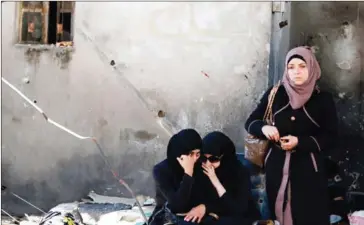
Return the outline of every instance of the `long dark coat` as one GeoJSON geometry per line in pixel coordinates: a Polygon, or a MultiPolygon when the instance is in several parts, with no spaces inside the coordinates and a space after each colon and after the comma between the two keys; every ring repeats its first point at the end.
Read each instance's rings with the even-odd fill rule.
{"type": "MultiPolygon", "coordinates": [[[[335,104],[331,95],[326,92],[315,90],[310,99],[302,108],[295,110],[292,109],[289,103],[289,98],[284,87],[280,86],[278,90],[272,107],[274,118],[274,124],[277,128],[281,137],[288,135],[298,136],[298,144],[288,157],[288,153],[280,148],[279,144],[271,143],[270,148],[265,160],[266,184],[269,206],[274,218],[276,218],[275,205],[279,189],[282,183],[282,187],[285,188],[283,206],[283,210],[287,204],[288,195],[290,195],[291,209],[294,225],[329,225],[329,218],[327,178],[324,165],[324,157],[325,151],[329,150],[332,146],[333,142],[337,137],[338,122],[335,104]],[[290,157],[288,172],[288,182],[282,182],[285,160],[290,157]],[[290,183],[290,194],[288,192],[288,183],[290,183]]],[[[261,101],[248,119],[245,125],[246,130],[250,133],[261,138],[265,138],[262,132],[262,127],[267,124],[262,120],[268,101],[268,96],[272,88],[269,88],[262,98],[261,101]]]]}

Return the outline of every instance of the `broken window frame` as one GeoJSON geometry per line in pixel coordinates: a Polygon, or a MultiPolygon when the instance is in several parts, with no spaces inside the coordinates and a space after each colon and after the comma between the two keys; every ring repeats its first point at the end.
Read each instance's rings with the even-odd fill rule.
{"type": "Polygon", "coordinates": [[[71,41],[66,41],[56,42],[56,45],[59,46],[72,46],[73,44],[73,25],[74,5],[75,2],[67,1],[57,1],[57,24],[62,23],[63,25],[63,17],[60,15],[63,13],[69,13],[71,14],[70,19],[70,31],[69,33],[71,41]],[[66,5],[67,7],[67,3],[70,3],[69,8],[65,7],[66,5]]]}
{"type": "MultiPolygon", "coordinates": [[[[49,14],[49,1],[41,1],[43,7],[37,7],[33,8],[29,6],[24,6],[23,2],[17,2],[18,6],[18,44],[44,45],[49,45],[53,43],[48,43],[48,30],[49,24],[48,26],[49,14]],[[42,30],[41,28],[42,33],[40,42],[26,41],[22,41],[23,31],[23,23],[24,13],[28,13],[26,12],[30,13],[34,12],[37,13],[41,13],[41,18],[42,30]]],[[[74,29],[73,22],[74,17],[75,1],[57,1],[57,23],[61,20],[59,20],[61,13],[71,13],[70,24],[70,33],[71,41],[67,41],[67,45],[73,45],[73,34],[74,29]],[[64,3],[71,3],[70,8],[60,8],[64,3]]],[[[63,42],[59,42],[55,44],[60,47],[59,43],[63,42]]],[[[24,3],[29,3],[28,1],[24,3]]]]}
{"type": "Polygon", "coordinates": [[[27,2],[18,2],[18,8],[19,12],[18,29],[19,34],[18,37],[18,42],[22,44],[44,44],[46,40],[46,33],[45,28],[46,28],[45,24],[46,14],[45,9],[47,8],[45,2],[41,2],[42,4],[42,8],[36,8],[38,7],[32,8],[28,5],[28,7],[24,7],[23,3],[29,3],[27,2]],[[24,41],[22,40],[23,32],[23,26],[24,26],[23,22],[24,14],[26,13],[41,13],[42,35],[40,43],[36,43],[26,40],[28,41],[24,41]]]}

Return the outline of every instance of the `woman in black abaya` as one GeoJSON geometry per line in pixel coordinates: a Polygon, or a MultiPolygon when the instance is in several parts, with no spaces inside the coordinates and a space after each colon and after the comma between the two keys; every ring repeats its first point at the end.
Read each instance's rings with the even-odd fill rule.
{"type": "Polygon", "coordinates": [[[245,167],[239,162],[236,156],[235,146],[231,140],[221,132],[216,131],[210,133],[203,139],[203,143],[201,159],[202,159],[202,171],[196,174],[196,186],[199,188],[194,192],[194,196],[201,202],[189,212],[185,218],[185,221],[196,222],[200,222],[204,225],[250,225],[255,221],[259,219],[259,213],[253,201],[251,193],[251,185],[249,173],[245,167]],[[216,214],[219,218],[211,216],[211,213],[216,214]]]}

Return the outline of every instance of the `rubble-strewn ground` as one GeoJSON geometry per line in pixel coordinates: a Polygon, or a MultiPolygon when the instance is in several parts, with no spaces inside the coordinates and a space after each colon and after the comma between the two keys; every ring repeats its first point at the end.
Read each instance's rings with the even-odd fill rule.
{"type": "MultiPolygon", "coordinates": [[[[71,213],[79,224],[92,225],[140,225],[144,224],[144,219],[138,208],[134,199],[99,195],[92,191],[91,191],[88,196],[80,201],[60,204],[50,209],[48,213],[40,216],[23,214],[25,215],[20,218],[15,216],[16,221],[8,216],[1,215],[1,225],[39,225],[42,219],[45,221],[42,225],[64,225],[63,220],[66,213],[71,213]],[[60,214],[53,217],[49,217],[52,211],[60,214]]],[[[149,218],[155,206],[155,199],[144,196],[138,196],[137,198],[140,203],[147,218],[149,218]]],[[[362,225],[364,221],[364,211],[363,210],[352,213],[349,217],[350,222],[351,220],[351,225],[362,225]]],[[[331,215],[331,222],[335,224],[338,219],[331,215]]]]}
{"type": "MultiPolygon", "coordinates": [[[[143,225],[144,220],[134,199],[98,195],[95,192],[91,191],[87,198],[74,202],[60,204],[49,210],[49,212],[59,212],[59,214],[45,220],[44,225],[63,225],[63,221],[65,213],[71,213],[75,218],[76,222],[81,222],[87,225],[143,225]]],[[[16,221],[8,216],[2,215],[1,222],[2,225],[14,225],[18,224],[23,225],[38,225],[49,213],[45,215],[39,216],[25,214],[20,218],[15,216],[16,221]]],[[[143,196],[138,196],[138,201],[141,203],[143,210],[148,218],[151,214],[154,208],[155,199],[143,196]]]]}

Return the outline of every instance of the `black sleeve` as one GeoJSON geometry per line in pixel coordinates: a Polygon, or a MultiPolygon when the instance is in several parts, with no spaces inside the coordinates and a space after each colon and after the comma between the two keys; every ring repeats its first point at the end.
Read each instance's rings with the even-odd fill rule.
{"type": "Polygon", "coordinates": [[[322,150],[328,149],[333,145],[335,140],[337,140],[338,134],[338,119],[337,115],[336,108],[332,95],[327,93],[322,99],[321,104],[325,106],[323,109],[322,114],[319,121],[320,129],[318,135],[306,136],[299,136],[298,139],[297,151],[319,152],[322,150]]]}
{"type": "Polygon", "coordinates": [[[186,174],[182,178],[179,187],[175,187],[175,185],[173,182],[173,177],[169,174],[162,171],[161,169],[154,167],[153,170],[153,176],[156,184],[156,188],[161,192],[166,199],[169,207],[172,212],[177,213],[184,213],[188,211],[188,208],[191,192],[193,182],[194,178],[186,174]]]}
{"type": "Polygon", "coordinates": [[[234,190],[227,190],[220,198],[220,202],[213,204],[206,204],[206,211],[215,213],[219,215],[219,213],[224,213],[225,215],[236,216],[240,216],[245,214],[248,210],[249,205],[249,200],[251,197],[251,185],[250,176],[247,170],[242,166],[237,167],[236,175],[234,182],[234,186],[235,184],[234,190]]]}
{"type": "Polygon", "coordinates": [[[247,132],[259,138],[260,138],[264,139],[265,137],[263,133],[262,132],[262,127],[268,124],[264,120],[263,122],[263,118],[268,104],[268,101],[269,95],[273,87],[272,85],[265,93],[261,99],[260,102],[255,109],[248,118],[245,124],[245,128],[247,132]]]}
{"type": "Polygon", "coordinates": [[[219,202],[215,202],[211,201],[212,202],[205,202],[204,204],[206,208],[206,214],[210,213],[214,213],[218,215],[220,215],[226,212],[225,211],[223,208],[222,208],[220,203],[219,202]]]}

